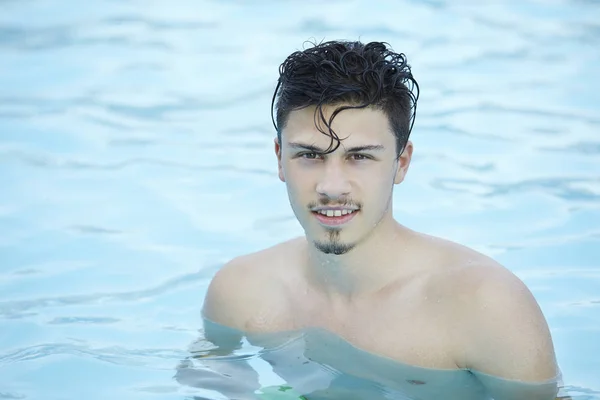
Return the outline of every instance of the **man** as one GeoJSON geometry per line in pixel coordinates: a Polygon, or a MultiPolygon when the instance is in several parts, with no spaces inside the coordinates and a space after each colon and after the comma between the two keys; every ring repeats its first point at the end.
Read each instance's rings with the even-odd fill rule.
{"type": "MultiPolygon", "coordinates": [[[[406,178],[414,148],[409,138],[414,121],[419,89],[404,55],[393,52],[385,43],[335,42],[326,42],[290,55],[282,65],[274,99],[277,135],[274,146],[280,178],[286,184],[292,209],[306,235],[233,260],[217,272],[206,294],[203,313],[208,322],[251,335],[319,329],[330,336],[312,336],[315,346],[333,336],[369,355],[426,371],[455,372],[470,375],[496,399],[555,399],[558,369],[548,326],[534,297],[517,277],[489,257],[461,245],[412,230],[393,219],[393,188],[406,178]],[[515,382],[514,386],[501,386],[498,382],[515,382]]],[[[337,362],[330,356],[326,364],[358,377],[369,375],[351,362],[337,362]]],[[[427,378],[406,380],[400,372],[387,381],[402,380],[404,387],[424,387],[436,383],[427,378]]],[[[449,391],[444,398],[453,398],[449,391]]]]}

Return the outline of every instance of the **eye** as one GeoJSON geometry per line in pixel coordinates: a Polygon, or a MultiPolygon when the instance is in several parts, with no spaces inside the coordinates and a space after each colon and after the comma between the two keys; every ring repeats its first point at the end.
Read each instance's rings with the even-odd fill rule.
{"type": "Polygon", "coordinates": [[[365,154],[357,153],[351,155],[351,158],[356,161],[360,161],[364,160],[371,159],[371,157],[365,154]]]}
{"type": "Polygon", "coordinates": [[[304,152],[306,153],[301,153],[298,155],[300,158],[309,159],[316,159],[320,157],[320,156],[318,153],[314,152],[304,152]]]}

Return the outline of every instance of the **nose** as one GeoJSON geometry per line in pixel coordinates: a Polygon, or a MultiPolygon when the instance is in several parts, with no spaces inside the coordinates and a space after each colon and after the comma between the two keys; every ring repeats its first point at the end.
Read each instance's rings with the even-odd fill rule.
{"type": "Polygon", "coordinates": [[[328,162],[324,167],[321,175],[316,187],[316,190],[321,196],[329,198],[331,200],[336,200],[349,195],[351,191],[351,185],[346,172],[341,164],[334,162],[328,162]]]}

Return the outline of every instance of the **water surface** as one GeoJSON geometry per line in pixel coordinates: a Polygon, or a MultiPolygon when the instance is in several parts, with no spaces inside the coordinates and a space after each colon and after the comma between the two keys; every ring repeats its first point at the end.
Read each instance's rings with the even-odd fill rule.
{"type": "MultiPolygon", "coordinates": [[[[180,399],[209,395],[174,379],[179,363],[191,356],[187,347],[201,336],[200,308],[207,285],[220,265],[239,254],[254,251],[302,233],[288,205],[285,187],[277,180],[269,106],[279,64],[308,39],[384,40],[406,54],[422,90],[413,137],[416,152],[407,180],[397,189],[394,206],[397,219],[412,228],[461,242],[496,258],[524,280],[538,299],[552,330],[567,392],[577,400],[600,399],[600,146],[597,133],[600,128],[600,5],[593,1],[504,1],[486,5],[465,1],[331,1],[326,3],[313,1],[113,1],[0,0],[0,399],[180,399]]],[[[263,385],[282,383],[268,364],[257,359],[254,366],[263,385]]],[[[249,344],[244,354],[257,354],[249,344]]]]}

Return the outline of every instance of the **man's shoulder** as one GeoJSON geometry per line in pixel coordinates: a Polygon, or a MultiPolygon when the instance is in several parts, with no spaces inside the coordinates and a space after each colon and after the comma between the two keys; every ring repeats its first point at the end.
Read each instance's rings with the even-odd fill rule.
{"type": "Polygon", "coordinates": [[[466,311],[465,317],[477,316],[479,312],[489,314],[490,307],[501,307],[505,309],[512,307],[516,308],[523,313],[539,312],[539,306],[532,293],[524,282],[514,272],[491,257],[464,245],[438,238],[438,243],[432,245],[438,248],[431,253],[437,252],[440,266],[436,271],[432,280],[434,289],[445,291],[451,296],[455,298],[458,309],[466,311]]]}
{"type": "Polygon", "coordinates": [[[468,258],[456,264],[443,278],[443,284],[451,286],[462,311],[463,309],[463,318],[470,319],[475,319],[475,324],[481,316],[490,316],[490,312],[495,312],[497,307],[506,310],[511,310],[511,314],[499,314],[491,315],[495,318],[507,317],[518,317],[514,314],[517,310],[521,314],[539,313],[539,306],[531,291],[524,282],[513,272],[503,265],[494,260],[482,256],[474,258],[468,258]]]}
{"type": "Polygon", "coordinates": [[[289,260],[291,254],[297,255],[303,242],[303,238],[299,237],[277,243],[259,250],[237,256],[224,264],[220,271],[227,271],[232,273],[236,273],[251,269],[253,273],[264,271],[265,273],[269,268],[277,266],[282,260],[289,260]]]}
{"type": "Polygon", "coordinates": [[[270,246],[257,251],[237,256],[223,265],[215,275],[213,280],[222,279],[237,279],[241,277],[264,281],[265,278],[273,278],[277,275],[272,273],[281,270],[281,263],[291,264],[291,260],[297,258],[302,244],[302,238],[294,238],[270,246]]]}
{"type": "Polygon", "coordinates": [[[290,255],[299,247],[299,239],[292,239],[258,251],[238,256],[225,263],[216,273],[210,283],[204,300],[203,311],[204,317],[214,322],[230,327],[246,331],[251,329],[262,330],[267,327],[257,325],[269,323],[268,314],[275,315],[284,310],[279,310],[284,304],[281,300],[284,289],[281,284],[282,265],[286,260],[289,265],[290,255]]]}
{"type": "MultiPolygon", "coordinates": [[[[511,287],[523,287],[523,283],[514,273],[491,257],[468,246],[439,237],[421,234],[421,242],[418,246],[422,257],[432,261],[435,266],[431,271],[435,281],[446,287],[458,289],[458,292],[471,296],[473,292],[481,291],[483,285],[494,284],[507,289],[511,287]]],[[[484,289],[483,294],[488,294],[484,289]]]]}
{"type": "Polygon", "coordinates": [[[435,289],[447,294],[453,309],[453,317],[458,324],[460,354],[457,361],[464,367],[492,375],[528,381],[536,381],[551,378],[556,371],[554,350],[548,325],[540,307],[532,292],[516,274],[490,257],[464,246],[449,242],[445,244],[451,263],[441,271],[435,280],[435,289]]]}

